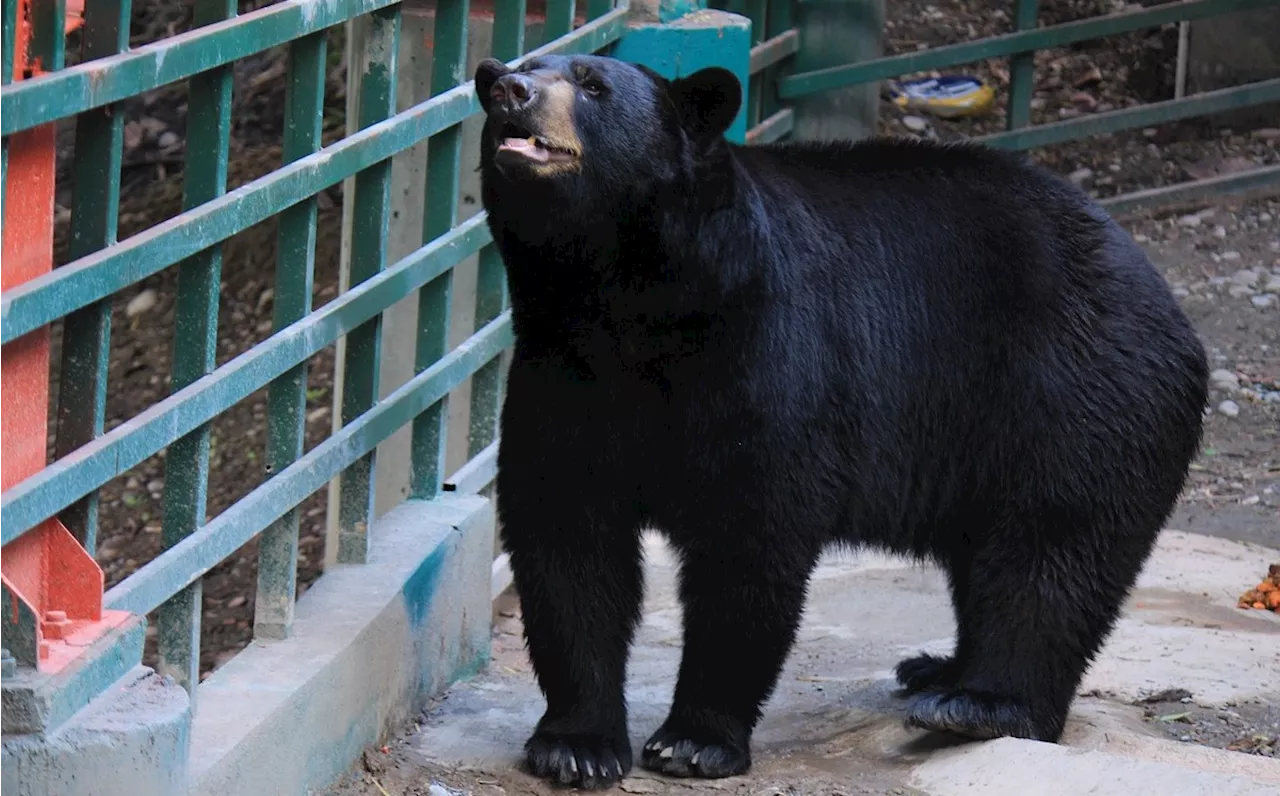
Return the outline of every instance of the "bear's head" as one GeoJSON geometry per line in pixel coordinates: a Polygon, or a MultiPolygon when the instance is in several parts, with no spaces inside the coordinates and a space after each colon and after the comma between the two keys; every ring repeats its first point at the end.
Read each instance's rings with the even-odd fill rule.
{"type": "Polygon", "coordinates": [[[506,199],[514,195],[556,197],[562,211],[565,198],[585,206],[606,206],[636,198],[644,191],[694,178],[695,164],[723,146],[723,134],[738,113],[742,89],[731,71],[711,67],[670,82],[649,69],[611,58],[595,56],[541,56],[526,61],[513,70],[494,58],[482,61],[475,72],[475,87],[486,118],[481,141],[480,171],[487,188],[498,190],[506,199]]]}

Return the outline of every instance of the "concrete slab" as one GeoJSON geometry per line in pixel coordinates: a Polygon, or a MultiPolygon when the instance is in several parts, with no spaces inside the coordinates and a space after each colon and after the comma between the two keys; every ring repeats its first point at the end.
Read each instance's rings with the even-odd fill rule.
{"type": "MultiPolygon", "coordinates": [[[[1178,743],[1153,733],[1131,702],[1168,688],[1187,689],[1196,705],[1217,706],[1254,698],[1280,702],[1280,621],[1273,614],[1235,609],[1237,592],[1255,582],[1280,553],[1259,547],[1167,530],[1128,605],[1119,628],[1089,674],[1061,746],[1011,740],[950,746],[902,727],[902,704],[891,696],[893,664],[921,650],[949,651],[954,629],[944,578],[935,569],[876,554],[829,554],[815,574],[800,638],[755,738],[755,767],[748,777],[712,782],[666,780],[638,771],[619,787],[626,793],[674,793],[695,790],[755,793],[851,794],[855,793],[1004,794],[1157,793],[1280,794],[1280,760],[1178,743]]],[[[525,654],[517,618],[500,621],[489,672],[453,688],[405,741],[406,762],[419,767],[418,783],[434,777],[475,794],[496,783],[521,793],[555,792],[515,771],[520,748],[544,707],[525,654]]],[[[672,694],[681,646],[681,612],[674,593],[674,560],[662,541],[655,536],[646,543],[648,586],[644,619],[630,665],[628,690],[634,743],[638,746],[663,719],[672,694]]]]}
{"type": "Polygon", "coordinates": [[[11,734],[6,726],[0,758],[1,789],[8,796],[178,796],[186,793],[191,716],[190,702],[186,691],[169,679],[138,665],[49,735],[11,734]]]}

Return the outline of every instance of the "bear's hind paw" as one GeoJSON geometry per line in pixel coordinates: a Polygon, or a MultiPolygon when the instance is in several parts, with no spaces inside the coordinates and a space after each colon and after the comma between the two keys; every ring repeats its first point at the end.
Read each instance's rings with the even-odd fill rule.
{"type": "Polygon", "coordinates": [[[958,679],[957,665],[954,658],[923,654],[918,656],[902,660],[895,668],[895,676],[901,688],[894,693],[898,696],[908,696],[931,690],[953,687],[958,679]]]}
{"type": "Polygon", "coordinates": [[[1012,737],[1051,742],[1056,742],[1061,734],[1061,722],[1052,728],[1035,719],[1033,712],[1026,704],[1010,698],[978,693],[959,688],[921,695],[908,707],[906,726],[936,732],[945,732],[971,739],[986,740],[1002,737],[1012,737]]]}

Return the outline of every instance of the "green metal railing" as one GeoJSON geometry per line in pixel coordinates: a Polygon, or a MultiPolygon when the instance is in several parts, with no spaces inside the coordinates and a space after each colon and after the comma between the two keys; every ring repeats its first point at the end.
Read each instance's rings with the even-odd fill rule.
{"type": "MultiPolygon", "coordinates": [[[[336,477],[340,479],[339,561],[363,562],[369,552],[375,447],[399,428],[413,424],[411,496],[428,500],[443,490],[482,486],[476,473],[490,473],[502,384],[498,355],[513,342],[502,267],[481,213],[458,224],[459,174],[475,153],[461,152],[461,122],[481,110],[466,73],[468,0],[438,0],[430,98],[397,114],[395,102],[401,5],[397,0],[287,0],[237,18],[235,0],[196,0],[192,31],[128,51],[130,3],[119,0],[86,4],[84,63],[6,86],[0,94],[0,131],[5,136],[63,118],[77,118],[70,262],[0,296],[0,341],[6,343],[63,318],[60,413],[54,462],[0,495],[0,534],[5,545],[55,515],[92,551],[99,488],[166,448],[162,552],[105,594],[105,607],[141,614],[158,611],[160,668],[191,690],[198,679],[201,576],[260,534],[255,635],[275,639],[289,635],[296,591],[299,503],[336,477]],[[182,79],[189,83],[183,213],[117,243],[123,115],[114,104],[182,79]],[[111,297],[146,277],[175,266],[179,269],[171,395],[104,434],[111,297]],[[222,241],[275,215],[279,216],[272,336],[219,367],[215,366],[222,241]],[[234,61],[280,45],[289,46],[282,167],[262,177],[226,191],[234,61]],[[206,523],[210,421],[262,387],[268,387],[268,477],[248,495],[206,523]],[[350,288],[317,311],[311,308],[319,192],[351,177],[350,288]],[[422,247],[392,264],[387,255],[392,156],[425,139],[429,151],[422,247]],[[360,41],[350,42],[359,99],[357,132],[321,148],[327,29],[364,16],[360,41]],[[307,359],[345,335],[341,429],[303,455],[307,359]],[[381,312],[417,291],[420,316],[413,378],[378,401],[381,312]],[[469,447],[474,458],[445,485],[446,395],[469,378],[473,379],[469,447]],[[453,350],[447,349],[452,268],[479,254],[475,333],[453,350]]],[[[549,0],[544,46],[533,53],[597,51],[622,37],[627,9],[608,0],[586,1],[586,22],[575,28],[573,0],[549,0]]],[[[497,0],[493,54],[514,63],[524,50],[526,0],[497,0]]],[[[6,59],[10,58],[16,0],[5,0],[6,59]]],[[[36,1],[59,31],[64,3],[36,1]]]]}
{"type": "MultiPolygon", "coordinates": [[[[1175,99],[1034,126],[1030,125],[1036,51],[1167,24],[1280,6],[1280,0],[1184,0],[1046,27],[1037,27],[1039,0],[1014,0],[1013,32],[988,38],[801,73],[788,73],[776,66],[798,51],[800,40],[793,26],[795,0],[723,0],[716,6],[751,17],[753,24],[752,74],[762,76],[751,81],[748,142],[763,143],[786,137],[795,125],[792,112],[778,103],[828,91],[1000,57],[1009,57],[1010,74],[1005,131],[977,139],[992,146],[1024,150],[1280,101],[1280,79],[1271,79],[1175,99]]],[[[1113,211],[1280,183],[1280,166],[1266,166],[1237,174],[1159,188],[1104,200],[1113,211]]]]}

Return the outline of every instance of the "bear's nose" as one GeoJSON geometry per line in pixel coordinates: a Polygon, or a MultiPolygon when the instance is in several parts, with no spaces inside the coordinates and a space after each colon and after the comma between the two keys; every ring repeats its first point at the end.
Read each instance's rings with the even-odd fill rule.
{"type": "Polygon", "coordinates": [[[530,104],[536,96],[537,90],[533,80],[522,74],[512,73],[500,77],[493,85],[490,91],[491,98],[501,108],[509,112],[515,112],[530,104]]]}

